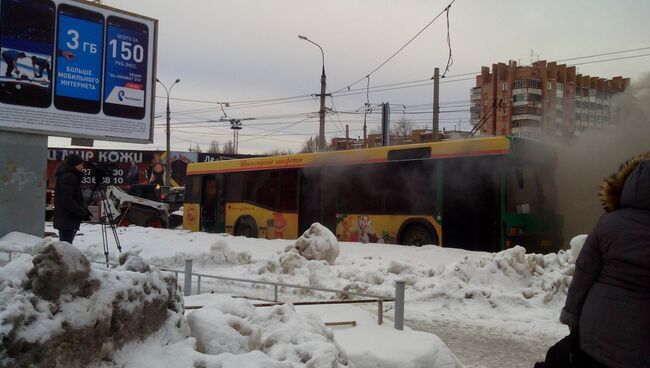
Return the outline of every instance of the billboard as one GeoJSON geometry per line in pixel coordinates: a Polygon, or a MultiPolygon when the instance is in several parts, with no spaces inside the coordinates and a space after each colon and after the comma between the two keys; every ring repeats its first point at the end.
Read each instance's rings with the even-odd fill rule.
{"type": "MultiPolygon", "coordinates": [[[[102,166],[106,175],[102,184],[119,186],[126,190],[133,184],[155,184],[173,186],[185,186],[187,168],[190,163],[199,162],[205,162],[244,158],[257,157],[250,155],[219,154],[178,151],[171,151],[169,161],[165,151],[151,150],[88,149],[82,148],[49,148],[47,160],[47,187],[53,190],[56,179],[55,172],[60,163],[64,161],[67,155],[73,153],[78,154],[86,162],[93,162],[102,166]],[[166,170],[170,170],[170,182],[166,183],[166,170]]],[[[96,178],[92,170],[92,166],[87,164],[82,172],[81,185],[82,189],[88,190],[94,187],[96,178]]]]}
{"type": "Polygon", "coordinates": [[[35,133],[45,135],[146,143],[153,142],[157,25],[156,20],[99,5],[73,0],[0,0],[0,129],[35,133]]]}
{"type": "MultiPolygon", "coordinates": [[[[95,162],[103,167],[105,176],[102,184],[119,186],[125,189],[134,184],[154,184],[174,186],[184,186],[188,163],[197,162],[197,152],[170,152],[171,159],[167,160],[165,151],[124,150],[61,148],[49,148],[47,164],[47,188],[53,188],[56,178],[55,173],[59,164],[64,161],[67,155],[73,153],[80,155],[85,162],[95,162]],[[170,173],[170,183],[166,182],[166,173],[169,169],[170,173]]],[[[96,179],[91,165],[87,164],[82,172],[81,185],[83,189],[89,189],[93,187],[96,179]]]]}

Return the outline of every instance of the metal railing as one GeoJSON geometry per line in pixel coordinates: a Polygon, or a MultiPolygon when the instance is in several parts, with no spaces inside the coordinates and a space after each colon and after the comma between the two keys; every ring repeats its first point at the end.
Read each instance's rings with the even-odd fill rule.
{"type": "MultiPolygon", "coordinates": [[[[201,294],[201,284],[202,278],[214,279],[226,281],[265,285],[272,286],[274,295],[273,299],[273,303],[280,304],[278,297],[280,287],[304,290],[316,291],[333,293],[348,296],[353,296],[372,299],[371,301],[352,301],[353,303],[370,302],[376,302],[378,309],[378,324],[383,324],[383,302],[394,302],[394,327],[399,330],[403,330],[404,320],[404,299],[405,281],[396,281],[394,298],[388,298],[384,296],[332,289],[307,286],[295,284],[290,284],[268,281],[237,278],[199,273],[192,272],[193,264],[192,259],[185,259],[185,270],[179,270],[168,268],[160,268],[160,270],[174,273],[177,281],[179,278],[179,274],[183,274],[184,278],[183,291],[185,296],[192,296],[192,277],[197,276],[197,294],[201,294]],[[189,274],[189,278],[184,276],[189,274]]],[[[7,253],[9,257],[7,262],[11,262],[13,253],[28,254],[32,253],[14,250],[0,250],[0,253],[7,253]]],[[[106,261],[90,261],[94,266],[103,265],[112,268],[119,266],[119,264],[104,262],[106,261]]]]}
{"type": "Polygon", "coordinates": [[[395,298],[390,298],[383,296],[341,290],[275,282],[269,281],[247,279],[213,275],[193,272],[192,269],[193,264],[191,259],[185,259],[185,270],[180,270],[168,268],[161,268],[161,270],[175,273],[176,278],[178,279],[179,274],[183,274],[184,276],[184,296],[192,296],[192,277],[197,276],[197,294],[201,294],[201,282],[202,278],[216,279],[226,281],[265,285],[272,286],[274,295],[273,302],[278,304],[278,293],[280,287],[289,288],[334,293],[349,296],[354,296],[372,299],[378,306],[378,324],[383,324],[383,302],[395,302],[395,309],[394,325],[396,329],[403,330],[404,316],[404,295],[405,281],[396,281],[395,294],[395,298]],[[190,275],[186,278],[185,275],[190,275]]]}

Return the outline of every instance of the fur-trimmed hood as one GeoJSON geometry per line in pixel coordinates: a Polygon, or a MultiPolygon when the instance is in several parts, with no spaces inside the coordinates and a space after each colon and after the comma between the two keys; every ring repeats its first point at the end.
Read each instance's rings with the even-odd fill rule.
{"type": "Polygon", "coordinates": [[[621,165],[618,172],[606,178],[600,190],[599,197],[606,212],[610,212],[622,208],[636,208],[650,211],[650,152],[633,158],[621,165]]]}

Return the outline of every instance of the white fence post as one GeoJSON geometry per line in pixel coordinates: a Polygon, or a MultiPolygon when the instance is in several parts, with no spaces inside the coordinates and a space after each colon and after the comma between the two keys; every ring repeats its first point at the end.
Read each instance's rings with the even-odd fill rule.
{"type": "Polygon", "coordinates": [[[405,287],[405,281],[396,281],[395,293],[394,324],[395,329],[399,330],[403,330],[404,322],[404,309],[405,287]]]}
{"type": "Polygon", "coordinates": [[[186,259],[185,262],[184,283],[184,296],[191,296],[192,294],[192,259],[186,259]]]}

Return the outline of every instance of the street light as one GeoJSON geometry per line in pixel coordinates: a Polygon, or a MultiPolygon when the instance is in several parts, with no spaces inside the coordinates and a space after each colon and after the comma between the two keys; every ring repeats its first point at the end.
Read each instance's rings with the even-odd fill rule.
{"type": "Polygon", "coordinates": [[[319,151],[324,151],[325,145],[325,108],[326,86],[326,77],[324,65],[324,52],[321,46],[306,37],[302,35],[298,35],[298,39],[304,40],[315,45],[320,49],[322,56],[322,66],[321,85],[320,104],[319,117],[320,115],[319,138],[318,145],[319,151]]]}
{"type": "Polygon", "coordinates": [[[170,111],[169,98],[171,90],[173,86],[180,82],[180,79],[176,79],[174,83],[170,86],[169,90],[157,77],[156,81],[162,85],[166,92],[166,137],[166,154],[167,166],[165,170],[165,180],[167,185],[171,184],[170,183],[170,169],[171,171],[170,162],[170,111]]]}

